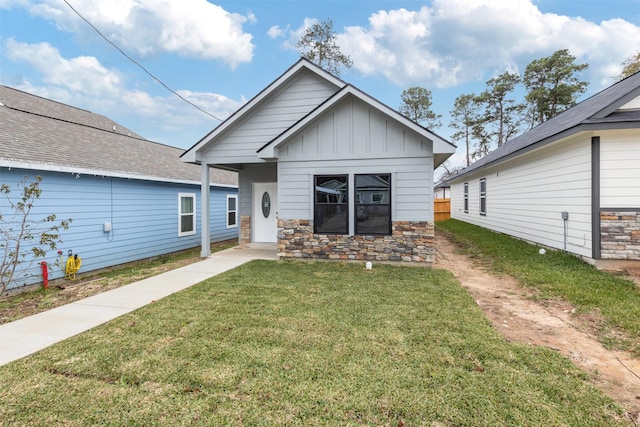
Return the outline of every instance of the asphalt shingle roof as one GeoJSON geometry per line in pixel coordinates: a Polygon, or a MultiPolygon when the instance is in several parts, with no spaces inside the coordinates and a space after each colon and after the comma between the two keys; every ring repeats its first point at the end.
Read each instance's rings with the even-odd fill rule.
{"type": "MultiPolygon", "coordinates": [[[[0,160],[29,164],[31,168],[58,166],[96,172],[105,175],[111,174],[171,181],[201,181],[200,166],[181,162],[180,157],[184,150],[148,140],[104,116],[0,85],[0,160]]],[[[237,185],[237,175],[232,172],[211,168],[211,182],[226,185],[237,185]]]]}
{"type": "Polygon", "coordinates": [[[469,166],[447,181],[455,180],[486,165],[498,162],[503,159],[517,155],[524,150],[539,144],[552,141],[563,136],[566,132],[578,129],[582,126],[594,125],[599,126],[605,126],[612,123],[633,123],[640,127],[640,111],[636,110],[622,111],[615,111],[625,104],[640,96],[640,72],[620,81],[572,107],[555,117],[535,127],[505,144],[469,166]]]}

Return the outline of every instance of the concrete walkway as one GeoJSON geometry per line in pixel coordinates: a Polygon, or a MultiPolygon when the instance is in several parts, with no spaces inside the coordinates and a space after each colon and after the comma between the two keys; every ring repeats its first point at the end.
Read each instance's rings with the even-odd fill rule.
{"type": "Polygon", "coordinates": [[[34,353],[62,340],[73,336],[174,293],[189,287],[216,275],[232,269],[254,259],[277,259],[275,244],[253,244],[245,246],[239,246],[215,253],[205,260],[136,282],[25,318],[0,326],[0,366],[34,353]]]}

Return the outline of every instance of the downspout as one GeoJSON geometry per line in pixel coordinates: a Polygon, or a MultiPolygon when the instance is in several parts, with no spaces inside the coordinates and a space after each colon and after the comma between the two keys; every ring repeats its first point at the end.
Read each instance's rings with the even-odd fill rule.
{"type": "Polygon", "coordinates": [[[208,164],[204,160],[201,164],[201,257],[207,257],[211,255],[210,232],[210,169],[208,164]]]}
{"type": "Polygon", "coordinates": [[[592,259],[601,259],[601,233],[600,210],[600,137],[591,137],[591,144],[591,209],[592,225],[591,229],[592,237],[592,259]]]}

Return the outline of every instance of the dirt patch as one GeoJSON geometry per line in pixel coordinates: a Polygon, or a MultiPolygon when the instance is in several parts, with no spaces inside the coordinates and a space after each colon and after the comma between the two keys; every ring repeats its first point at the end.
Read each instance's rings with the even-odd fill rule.
{"type": "Polygon", "coordinates": [[[599,321],[597,313],[582,317],[575,317],[573,307],[566,303],[554,302],[543,305],[533,300],[532,291],[526,288],[510,277],[498,277],[489,273],[474,260],[457,252],[456,246],[441,233],[436,236],[436,248],[435,267],[450,270],[461,283],[470,293],[498,331],[508,340],[533,345],[545,346],[557,351],[589,374],[594,384],[628,411],[626,415],[635,425],[640,425],[640,360],[635,359],[628,353],[611,351],[604,348],[590,331],[594,331],[594,324],[599,321]]]}

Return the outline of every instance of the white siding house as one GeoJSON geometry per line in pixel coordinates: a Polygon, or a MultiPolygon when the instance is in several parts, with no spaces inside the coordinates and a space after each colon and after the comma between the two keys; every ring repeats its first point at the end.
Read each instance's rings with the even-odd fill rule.
{"type": "Polygon", "coordinates": [[[565,250],[590,260],[610,259],[623,260],[640,260],[640,72],[619,82],[509,142],[450,179],[452,204],[450,213],[454,218],[550,247],[565,250]]]}
{"type": "MultiPolygon", "coordinates": [[[[208,167],[213,166],[239,171],[240,243],[276,243],[279,257],[423,262],[431,263],[433,254],[433,170],[456,150],[453,145],[354,87],[342,81],[302,58],[258,95],[185,153],[181,160],[201,164],[204,178],[208,167]]],[[[207,247],[206,236],[203,236],[203,247],[207,247]]]]}

